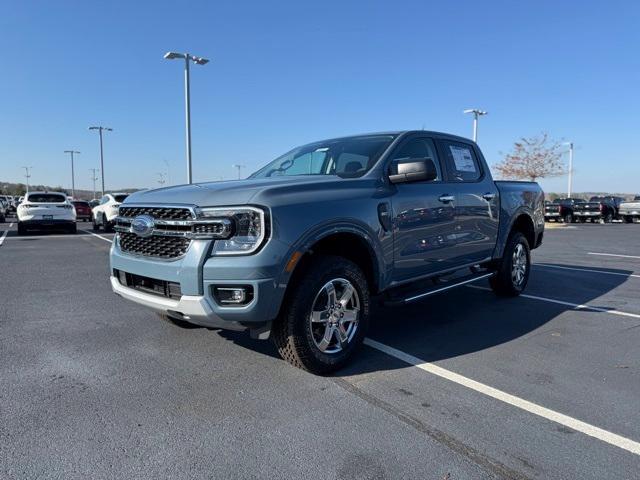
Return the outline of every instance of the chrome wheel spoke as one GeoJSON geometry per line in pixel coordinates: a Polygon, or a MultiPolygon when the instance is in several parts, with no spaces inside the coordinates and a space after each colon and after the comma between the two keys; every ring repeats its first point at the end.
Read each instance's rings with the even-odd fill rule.
{"type": "Polygon", "coordinates": [[[348,304],[352,297],[354,290],[353,286],[349,283],[350,284],[346,285],[340,297],[339,302],[342,306],[343,307],[344,307],[348,304]]]}
{"type": "Polygon", "coordinates": [[[327,294],[327,308],[331,309],[334,305],[335,306],[337,302],[337,298],[335,288],[332,282],[329,282],[324,288],[327,294]]]}
{"type": "Polygon", "coordinates": [[[321,341],[318,343],[318,347],[322,352],[326,351],[330,344],[332,340],[334,331],[334,327],[330,324],[327,324],[325,330],[324,334],[321,341]]]}
{"type": "Polygon", "coordinates": [[[342,324],[337,324],[335,328],[335,332],[338,343],[341,349],[343,348],[345,343],[347,342],[348,338],[347,332],[342,324]]]}
{"type": "Polygon", "coordinates": [[[357,320],[358,312],[358,310],[347,310],[343,312],[342,323],[349,322],[353,322],[357,320]]]}
{"type": "Polygon", "coordinates": [[[311,316],[311,321],[314,323],[325,323],[328,321],[329,313],[326,309],[321,311],[312,311],[311,316]]]}

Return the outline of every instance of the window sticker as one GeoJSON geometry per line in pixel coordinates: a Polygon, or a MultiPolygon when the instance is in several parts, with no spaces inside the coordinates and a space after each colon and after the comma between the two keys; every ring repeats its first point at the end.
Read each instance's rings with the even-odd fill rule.
{"type": "Polygon", "coordinates": [[[449,146],[454,162],[457,171],[462,172],[469,172],[476,173],[476,168],[472,156],[471,151],[467,148],[451,145],[449,146]]]}

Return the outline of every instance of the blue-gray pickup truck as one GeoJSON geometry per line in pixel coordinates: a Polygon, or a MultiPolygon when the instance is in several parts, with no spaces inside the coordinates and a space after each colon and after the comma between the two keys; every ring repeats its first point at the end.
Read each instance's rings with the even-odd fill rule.
{"type": "Polygon", "coordinates": [[[494,182],[482,153],[474,142],[453,135],[424,131],[407,131],[351,136],[312,143],[291,150],[243,180],[185,185],[135,193],[120,205],[115,227],[117,232],[110,254],[112,287],[115,294],[156,311],[162,318],[175,323],[187,322],[209,327],[249,331],[254,338],[273,339],[282,357],[296,366],[318,374],[330,373],[346,364],[366,337],[372,298],[389,306],[405,304],[451,288],[487,278],[496,295],[516,296],[526,288],[530,269],[530,251],[541,245],[544,228],[544,195],[538,184],[530,182],[494,182]]]}

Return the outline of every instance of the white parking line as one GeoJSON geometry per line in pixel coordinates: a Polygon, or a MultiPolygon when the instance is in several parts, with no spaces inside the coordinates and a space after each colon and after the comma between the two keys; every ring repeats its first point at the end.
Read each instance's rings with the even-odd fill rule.
{"type": "MultiPolygon", "coordinates": [[[[580,310],[587,310],[634,318],[640,319],[640,314],[638,314],[627,312],[582,304],[577,304],[545,297],[526,294],[521,294],[520,297],[567,306],[580,310]]],[[[467,288],[472,288],[482,290],[490,291],[490,288],[471,285],[467,285],[467,288]]]]}
{"type": "Polygon", "coordinates": [[[592,252],[588,252],[589,255],[609,256],[617,257],[628,258],[640,259],[640,256],[627,255],[615,254],[606,253],[592,252]]]}
{"type": "Polygon", "coordinates": [[[371,347],[420,369],[498,400],[528,412],[598,439],[602,441],[640,456],[640,443],[600,428],[518,397],[484,384],[431,363],[366,337],[364,343],[371,347]]]}
{"type": "Polygon", "coordinates": [[[616,272],[611,272],[600,270],[584,268],[577,268],[545,264],[537,263],[532,265],[538,267],[553,268],[558,269],[569,270],[581,272],[596,273],[610,275],[614,275],[628,277],[640,278],[640,275],[636,274],[628,274],[616,272]]]}
{"type": "Polygon", "coordinates": [[[91,235],[102,240],[112,243],[112,239],[107,238],[92,232],[85,230],[80,230],[91,235]]]}
{"type": "Polygon", "coordinates": [[[5,230],[0,238],[0,247],[3,244],[8,232],[8,230],[5,230]]]}

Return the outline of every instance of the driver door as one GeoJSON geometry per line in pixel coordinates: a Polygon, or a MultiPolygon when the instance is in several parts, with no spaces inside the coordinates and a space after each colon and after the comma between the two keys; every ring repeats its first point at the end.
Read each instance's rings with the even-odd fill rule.
{"type": "Polygon", "coordinates": [[[436,166],[437,176],[435,180],[395,184],[396,191],[392,196],[392,210],[394,221],[394,267],[392,277],[393,283],[399,283],[446,269],[451,266],[452,249],[455,245],[455,192],[450,184],[446,183],[441,163],[432,138],[425,136],[415,136],[408,139],[392,154],[391,162],[406,158],[410,159],[431,158],[436,166]]]}

